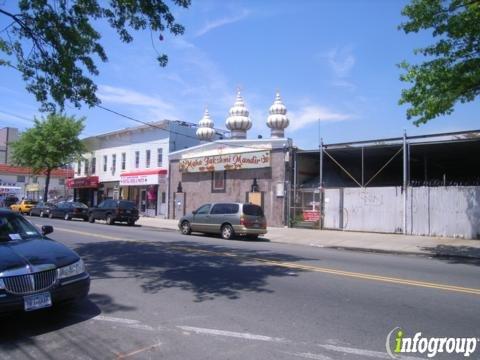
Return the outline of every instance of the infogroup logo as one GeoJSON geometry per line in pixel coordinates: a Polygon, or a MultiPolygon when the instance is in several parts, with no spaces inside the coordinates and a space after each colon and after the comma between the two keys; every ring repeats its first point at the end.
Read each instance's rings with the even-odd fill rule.
{"type": "Polygon", "coordinates": [[[401,354],[411,353],[426,354],[428,358],[432,358],[441,353],[452,354],[457,354],[460,356],[468,357],[475,352],[478,343],[480,339],[475,337],[467,338],[450,338],[444,337],[440,338],[436,337],[422,337],[422,332],[417,332],[413,337],[406,337],[405,332],[402,328],[396,327],[387,334],[386,345],[387,353],[394,359],[399,359],[401,354]]]}

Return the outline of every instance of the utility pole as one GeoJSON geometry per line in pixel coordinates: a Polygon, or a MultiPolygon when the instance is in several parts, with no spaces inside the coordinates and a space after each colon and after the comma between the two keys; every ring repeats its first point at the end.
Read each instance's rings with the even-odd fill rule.
{"type": "Polygon", "coordinates": [[[407,178],[408,180],[407,174],[407,170],[408,153],[406,135],[406,130],[404,130],[403,139],[403,234],[407,234],[407,178]]]}

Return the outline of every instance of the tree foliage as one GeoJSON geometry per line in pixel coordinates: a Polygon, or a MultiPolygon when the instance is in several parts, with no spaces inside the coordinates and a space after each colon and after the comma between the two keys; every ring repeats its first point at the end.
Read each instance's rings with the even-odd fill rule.
{"type": "Polygon", "coordinates": [[[413,65],[404,61],[399,66],[406,71],[401,76],[402,81],[414,84],[408,89],[404,89],[401,95],[400,104],[410,104],[407,113],[408,120],[414,118],[414,125],[420,125],[440,115],[452,113],[457,102],[464,103],[472,101],[480,94],[480,0],[413,0],[403,9],[402,14],[410,19],[398,27],[408,33],[416,33],[422,30],[431,30],[436,41],[433,45],[415,50],[415,54],[423,55],[427,59],[422,63],[413,65]]]}
{"type": "Polygon", "coordinates": [[[11,144],[13,151],[13,164],[20,166],[31,167],[35,173],[47,175],[44,197],[45,201],[47,198],[51,171],[57,168],[70,164],[81,157],[85,150],[84,145],[78,137],[84,128],[84,118],[78,119],[60,114],[51,114],[44,118],[34,120],[34,126],[28,129],[22,133],[18,140],[11,144]]]}
{"type": "MultiPolygon", "coordinates": [[[[107,62],[107,55],[100,42],[101,35],[96,28],[102,19],[107,21],[110,26],[117,31],[118,35],[123,42],[130,43],[133,39],[130,31],[148,29],[152,32],[157,32],[159,37],[163,38],[162,32],[167,29],[174,35],[184,34],[184,27],[177,23],[165,1],[158,0],[74,0],[18,0],[18,11],[8,11],[0,6],[0,16],[8,20],[7,26],[0,30],[0,52],[6,53],[6,58],[0,60],[0,65],[8,65],[20,71],[26,83],[27,90],[35,95],[45,111],[53,111],[59,106],[62,110],[67,100],[79,108],[83,102],[92,107],[100,102],[96,94],[97,87],[91,77],[99,74],[96,63],[99,59],[103,62],[107,62]]],[[[161,67],[165,66],[169,60],[166,54],[159,54],[157,59],[161,67]]],[[[186,8],[190,5],[190,0],[172,0],[174,4],[186,8]]]]}

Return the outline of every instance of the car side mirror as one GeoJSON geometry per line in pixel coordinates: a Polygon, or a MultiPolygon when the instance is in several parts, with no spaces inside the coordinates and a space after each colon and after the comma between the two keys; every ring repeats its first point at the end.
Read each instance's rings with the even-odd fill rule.
{"type": "Polygon", "coordinates": [[[198,211],[194,210],[192,212],[193,215],[197,214],[197,212],[198,211]]]}
{"type": "Polygon", "coordinates": [[[43,225],[41,229],[42,235],[44,236],[53,232],[54,231],[53,226],[49,225],[43,225]]]}

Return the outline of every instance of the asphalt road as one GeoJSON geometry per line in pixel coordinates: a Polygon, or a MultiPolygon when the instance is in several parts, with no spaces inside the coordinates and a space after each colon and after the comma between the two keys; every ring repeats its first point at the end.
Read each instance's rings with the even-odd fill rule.
{"type": "MultiPolygon", "coordinates": [[[[225,241],[219,238],[203,236],[183,236],[179,233],[143,227],[109,226],[102,223],[91,224],[84,222],[30,218],[36,225],[51,224],[56,230],[50,237],[76,250],[84,259],[92,278],[90,297],[71,308],[50,310],[1,319],[0,336],[0,359],[276,359],[389,359],[385,344],[388,333],[398,325],[411,338],[417,331],[428,337],[480,337],[480,262],[460,259],[433,259],[421,257],[363,253],[272,243],[265,241],[225,241]]],[[[480,342],[476,351],[470,358],[480,358],[480,342]]],[[[465,358],[461,355],[451,354],[440,358],[465,358]]],[[[409,354],[410,358],[427,358],[419,354],[409,354]]]]}

